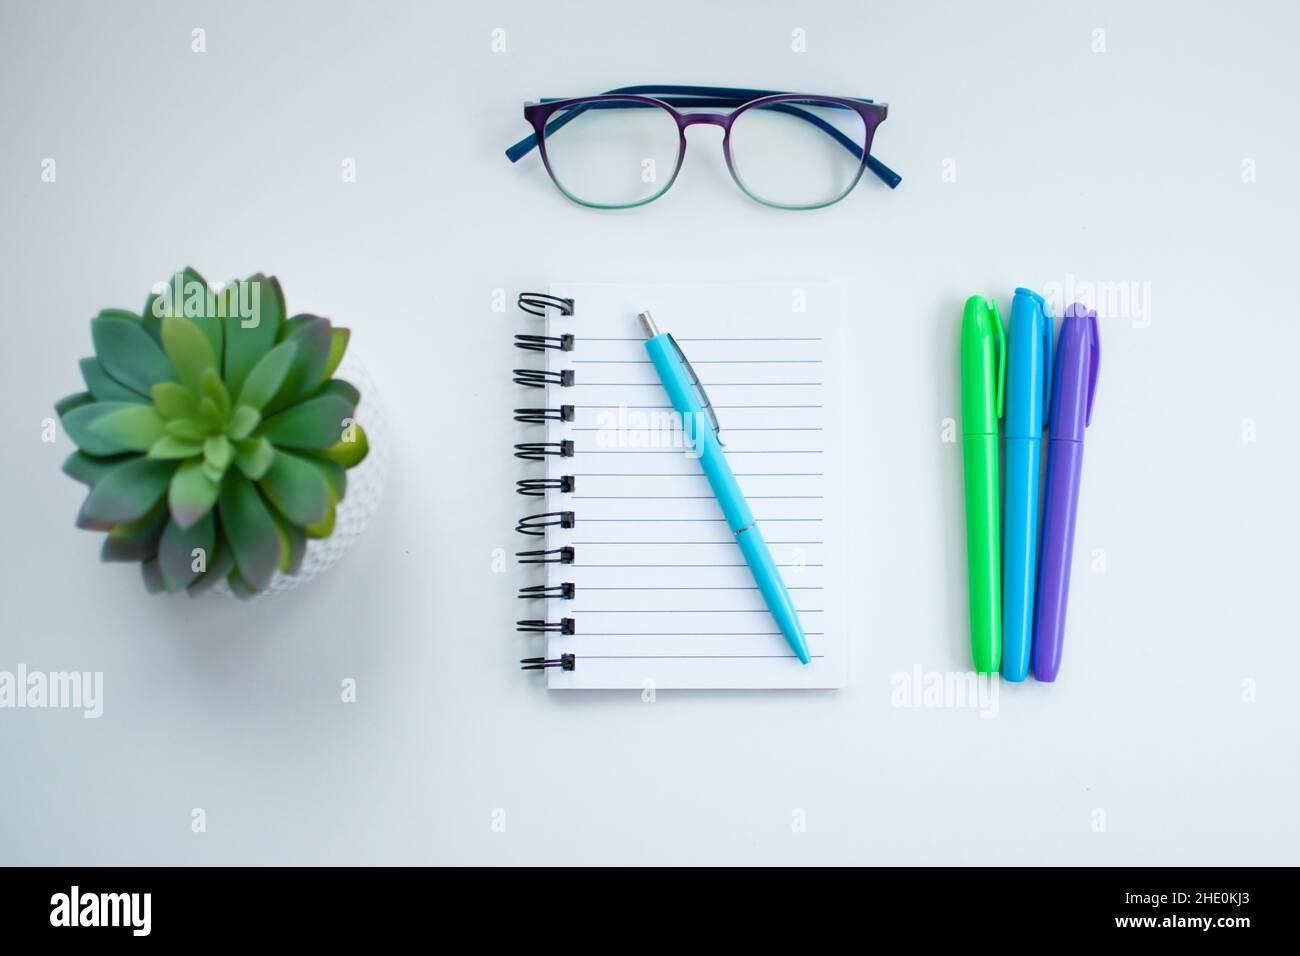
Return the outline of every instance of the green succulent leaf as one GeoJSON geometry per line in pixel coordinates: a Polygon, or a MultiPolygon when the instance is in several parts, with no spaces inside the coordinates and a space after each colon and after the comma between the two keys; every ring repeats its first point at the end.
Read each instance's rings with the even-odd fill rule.
{"type": "Polygon", "coordinates": [[[208,287],[207,281],[192,266],[186,266],[178,273],[168,275],[165,281],[165,293],[166,301],[159,306],[159,317],[176,316],[197,317],[205,312],[208,287]],[[179,274],[181,284],[178,290],[176,283],[179,274]]]}
{"type": "Polygon", "coordinates": [[[211,397],[205,395],[199,399],[199,421],[208,429],[217,429],[225,422],[217,404],[211,397]]]}
{"type": "Polygon", "coordinates": [[[332,503],[336,504],[344,497],[346,490],[347,476],[346,469],[338,463],[325,459],[314,457],[309,454],[303,454],[303,461],[315,468],[319,471],[329,487],[332,503]]]}
{"type": "Polygon", "coordinates": [[[226,434],[233,440],[240,440],[248,437],[261,421],[261,415],[257,410],[245,405],[239,405],[234,411],[227,425],[226,434]]]}
{"type": "Polygon", "coordinates": [[[352,418],[356,407],[338,395],[326,394],[311,398],[290,407],[264,421],[258,432],[278,446],[296,449],[324,449],[340,441],[345,428],[345,420],[352,418]]]}
{"type": "Polygon", "coordinates": [[[149,458],[165,460],[181,460],[195,457],[203,452],[203,447],[200,443],[186,442],[166,434],[156,441],[148,450],[147,454],[149,458]]]}
{"type": "Polygon", "coordinates": [[[360,392],[350,383],[341,379],[330,379],[322,384],[317,390],[312,397],[323,395],[332,395],[342,398],[355,408],[360,403],[360,392]]]}
{"type": "Polygon", "coordinates": [[[276,454],[276,450],[269,440],[264,437],[258,437],[236,441],[236,463],[240,471],[248,478],[255,481],[260,480],[271,466],[276,454]]]}
{"type": "Polygon", "coordinates": [[[93,403],[95,399],[90,392],[78,392],[66,396],[55,403],[54,408],[61,419],[70,411],[93,403]]]}
{"type": "Polygon", "coordinates": [[[189,389],[177,382],[162,382],[154,385],[150,391],[154,406],[163,418],[169,420],[196,417],[198,410],[198,403],[196,397],[189,389]]]}
{"type": "Polygon", "coordinates": [[[267,412],[279,411],[312,393],[322,381],[324,371],[329,360],[331,344],[331,323],[326,319],[313,316],[289,334],[283,342],[295,344],[296,352],[283,384],[266,408],[267,412]]]}
{"type": "Polygon", "coordinates": [[[145,515],[133,522],[124,522],[113,527],[106,536],[101,548],[101,560],[108,562],[132,562],[148,560],[158,554],[158,543],[167,522],[167,513],[165,502],[160,500],[145,515]]]}
{"type": "Polygon", "coordinates": [[[369,450],[367,434],[359,423],[350,428],[341,440],[330,446],[312,451],[310,455],[336,463],[344,468],[352,468],[366,457],[369,450]]]}
{"type": "Polygon", "coordinates": [[[167,434],[182,441],[198,444],[202,443],[210,433],[197,419],[183,418],[167,422],[164,429],[167,434]]]}
{"type": "Polygon", "coordinates": [[[223,473],[229,466],[234,458],[235,448],[229,439],[223,434],[207,439],[203,447],[205,462],[211,467],[219,470],[223,473]]]}
{"type": "Polygon", "coordinates": [[[279,569],[282,573],[296,574],[300,571],[302,562],[305,555],[307,539],[304,529],[289,522],[286,517],[273,509],[272,515],[276,523],[281,545],[279,569]]]}
{"type": "Polygon", "coordinates": [[[89,391],[98,401],[125,401],[138,403],[147,401],[147,396],[137,392],[118,382],[105,371],[97,358],[89,357],[80,360],[80,371],[89,391]]]}
{"type": "Polygon", "coordinates": [[[196,596],[205,592],[227,577],[234,568],[234,559],[229,547],[225,542],[221,535],[217,535],[213,550],[207,563],[207,570],[191,583],[187,589],[191,596],[196,596]]]}
{"type": "Polygon", "coordinates": [[[69,455],[65,460],[62,466],[63,472],[78,482],[93,487],[101,478],[124,460],[122,457],[96,457],[77,451],[69,455]]]}
{"type": "Polygon", "coordinates": [[[174,374],[167,357],[138,321],[134,321],[117,314],[102,314],[91,320],[92,334],[97,359],[107,374],[120,383],[141,394],[148,394],[151,386],[157,382],[171,380],[174,374]]]}
{"type": "Polygon", "coordinates": [[[205,567],[215,543],[215,515],[210,510],[188,528],[181,528],[174,519],[168,520],[158,545],[158,561],[165,588],[169,592],[177,592],[195,581],[203,572],[194,569],[195,558],[194,551],[201,548],[205,567]]]}
{"type": "Polygon", "coordinates": [[[164,583],[158,561],[156,557],[141,563],[142,575],[147,592],[151,594],[161,593],[164,589],[164,583]]]}
{"type": "Polygon", "coordinates": [[[258,274],[248,280],[255,315],[249,319],[228,312],[225,321],[225,383],[232,394],[239,394],[246,378],[256,364],[275,344],[284,319],[284,299],[277,279],[258,274]]]}
{"type": "Polygon", "coordinates": [[[237,566],[230,573],[227,580],[233,594],[241,600],[249,600],[257,596],[259,591],[250,584],[241,574],[237,566]]]}
{"type": "Polygon", "coordinates": [[[175,462],[153,460],[138,455],[125,460],[103,475],[90,492],[82,511],[88,519],[116,523],[135,521],[145,515],[163,496],[176,466],[175,462]]]}
{"type": "Polygon", "coordinates": [[[346,328],[332,327],[330,351],[322,377],[322,381],[327,381],[334,374],[342,360],[350,340],[350,330],[346,328]]]}
{"type": "Polygon", "coordinates": [[[156,309],[155,305],[162,297],[160,293],[151,291],[146,300],[140,319],[142,327],[151,338],[161,346],[161,323],[163,315],[161,313],[161,304],[156,309]]]}
{"type": "Polygon", "coordinates": [[[258,590],[266,588],[279,564],[280,552],[280,537],[270,510],[253,484],[237,471],[231,471],[223,483],[218,506],[221,523],[233,551],[238,574],[247,585],[258,590]]]}
{"type": "Polygon", "coordinates": [[[288,338],[291,334],[308,323],[321,317],[308,313],[299,313],[285,320],[280,330],[278,341],[283,341],[288,338]]]}
{"type": "Polygon", "coordinates": [[[324,520],[332,504],[330,488],[320,470],[301,458],[281,450],[277,451],[274,462],[258,485],[273,505],[292,523],[304,527],[320,523],[324,520]]]}
{"type": "Polygon", "coordinates": [[[191,266],[185,266],[181,273],[184,284],[182,302],[173,304],[173,313],[183,315],[189,312],[197,312],[206,301],[206,292],[208,288],[207,280],[191,266]],[[204,296],[201,300],[196,293],[192,295],[194,286],[201,286],[204,296]]]}
{"type": "Polygon", "coordinates": [[[104,531],[110,531],[118,522],[93,517],[87,514],[85,501],[83,503],[74,522],[76,527],[83,530],[104,531]]]}
{"type": "Polygon", "coordinates": [[[87,426],[88,432],[112,446],[114,452],[135,451],[147,451],[164,433],[164,421],[151,405],[127,404],[126,407],[116,409],[99,417],[87,426]]]}
{"type": "MultiPolygon", "coordinates": [[[[204,317],[214,312],[208,305],[208,296],[211,291],[207,280],[192,267],[186,266],[178,273],[168,275],[165,281],[156,285],[166,287],[162,292],[152,293],[146,301],[145,317],[153,316],[160,321],[169,316],[187,317],[200,323],[204,317]],[[179,288],[177,284],[178,276],[180,281],[179,288]]],[[[221,296],[214,296],[213,306],[221,296]]]]}
{"type": "Polygon", "coordinates": [[[283,385],[297,354],[297,345],[293,342],[282,342],[265,354],[252,369],[245,380],[240,391],[237,404],[249,407],[260,412],[271,400],[283,385]]]}
{"type": "Polygon", "coordinates": [[[286,527],[285,531],[289,544],[289,557],[284,572],[290,575],[300,574],[305,557],[307,545],[307,537],[304,529],[292,525],[286,527]]]}
{"type": "Polygon", "coordinates": [[[203,459],[197,457],[186,461],[178,468],[171,479],[168,491],[168,501],[172,519],[183,529],[189,528],[212,509],[218,500],[220,489],[219,481],[214,481],[205,470],[203,459]]]}
{"type": "Polygon", "coordinates": [[[99,315],[123,318],[132,322],[138,325],[142,325],[142,316],[135,313],[124,309],[109,308],[100,310],[99,315]]]}
{"type": "Polygon", "coordinates": [[[336,509],[334,505],[331,505],[324,520],[314,525],[308,526],[304,529],[307,537],[314,539],[321,539],[329,537],[333,532],[335,524],[336,514],[336,509]]]}
{"type": "Polygon", "coordinates": [[[191,267],[186,267],[182,272],[186,293],[182,311],[178,312],[190,319],[203,333],[208,340],[216,357],[219,370],[223,349],[223,320],[221,316],[225,309],[232,287],[225,288],[209,302],[209,286],[206,280],[191,267]],[[201,289],[202,295],[192,295],[196,288],[201,289]]]}
{"type": "Polygon", "coordinates": [[[187,318],[171,315],[162,320],[162,340],[165,353],[180,382],[197,394],[202,394],[201,384],[205,372],[210,370],[216,373],[216,355],[208,338],[194,322],[187,318]]]}
{"type": "Polygon", "coordinates": [[[216,408],[220,422],[224,423],[230,415],[231,407],[231,399],[215,368],[210,368],[202,374],[200,384],[201,392],[204,397],[211,399],[216,408]]]}
{"type": "Polygon", "coordinates": [[[61,421],[66,432],[79,449],[91,455],[116,455],[126,450],[110,437],[102,435],[92,427],[96,422],[118,411],[149,407],[127,402],[93,402],[74,407],[62,414],[61,421]]]}

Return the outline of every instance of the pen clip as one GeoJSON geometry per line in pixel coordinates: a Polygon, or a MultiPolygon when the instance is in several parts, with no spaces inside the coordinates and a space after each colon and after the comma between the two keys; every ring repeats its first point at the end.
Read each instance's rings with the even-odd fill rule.
{"type": "Polygon", "coordinates": [[[1090,339],[1090,347],[1087,394],[1085,417],[1085,428],[1091,423],[1098,378],[1101,353],[1097,315],[1094,310],[1089,310],[1088,316],[1090,339]]]}
{"type": "Polygon", "coordinates": [[[995,344],[997,355],[995,406],[995,417],[1001,420],[1004,416],[1005,382],[1006,360],[1006,345],[1005,332],[999,308],[995,299],[989,298],[989,303],[992,309],[992,322],[995,334],[995,344]]]}
{"type": "Polygon", "coordinates": [[[1045,428],[1048,424],[1051,408],[1051,389],[1053,369],[1053,318],[1048,308],[1039,307],[1044,319],[1042,332],[1043,366],[1042,423],[1045,428]]]}
{"type": "Polygon", "coordinates": [[[724,444],[720,436],[720,425],[710,399],[703,385],[688,359],[673,336],[669,333],[665,333],[682,362],[689,375],[692,384],[701,396],[703,409],[708,415],[716,437],[720,445],[724,444]]]}

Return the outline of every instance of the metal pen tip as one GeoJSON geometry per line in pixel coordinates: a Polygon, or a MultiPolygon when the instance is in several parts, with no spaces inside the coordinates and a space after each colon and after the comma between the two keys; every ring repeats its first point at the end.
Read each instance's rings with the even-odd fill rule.
{"type": "Polygon", "coordinates": [[[657,337],[660,333],[649,311],[645,311],[638,314],[638,318],[642,326],[646,339],[657,337]]]}

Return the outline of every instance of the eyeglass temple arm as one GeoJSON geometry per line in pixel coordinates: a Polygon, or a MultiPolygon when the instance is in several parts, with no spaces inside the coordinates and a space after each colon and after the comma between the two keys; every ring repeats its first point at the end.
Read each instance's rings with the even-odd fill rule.
{"type": "MultiPolygon", "coordinates": [[[[616,94],[659,94],[659,98],[670,105],[687,107],[712,106],[739,106],[754,99],[781,92],[738,88],[646,85],[620,88],[608,91],[605,95],[616,94]]],[[[797,107],[778,103],[767,108],[792,115],[811,123],[831,136],[859,160],[862,156],[862,148],[831,124],[817,116],[797,107]]],[[[892,189],[898,187],[902,177],[872,155],[867,156],[867,168],[892,189]]],[[[516,162],[537,146],[537,135],[533,133],[506,149],[506,154],[512,163],[516,162]]],[[[600,104],[591,104],[573,110],[549,122],[544,130],[548,135],[584,113],[587,109],[598,108],[600,104]]],[[[542,98],[540,102],[554,102],[559,98],[542,98]]]]}

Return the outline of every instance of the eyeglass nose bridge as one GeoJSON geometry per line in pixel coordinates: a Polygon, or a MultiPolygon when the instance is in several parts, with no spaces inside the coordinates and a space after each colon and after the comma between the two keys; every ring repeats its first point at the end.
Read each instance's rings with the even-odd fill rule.
{"type": "Polygon", "coordinates": [[[722,128],[726,130],[729,123],[730,115],[714,113],[691,113],[682,115],[679,124],[683,131],[688,127],[695,125],[710,125],[722,128]]]}

